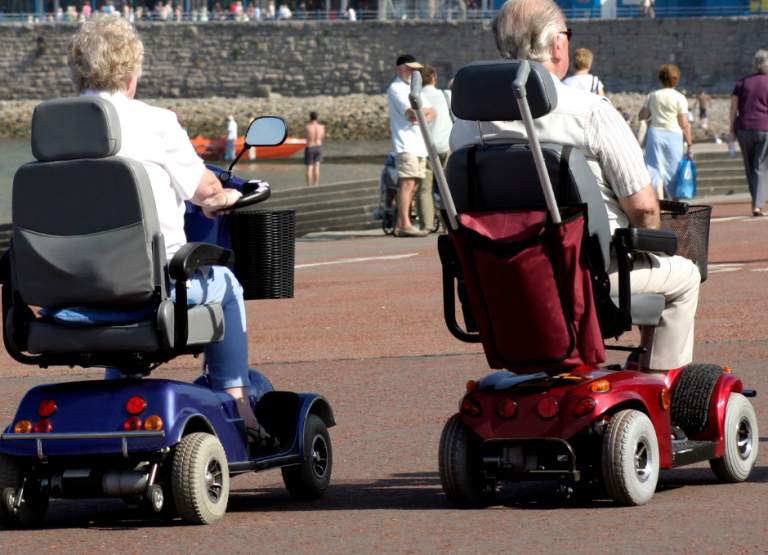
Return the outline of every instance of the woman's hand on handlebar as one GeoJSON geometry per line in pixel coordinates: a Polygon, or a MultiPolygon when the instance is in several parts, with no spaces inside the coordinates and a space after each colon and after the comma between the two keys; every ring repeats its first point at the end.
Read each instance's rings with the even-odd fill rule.
{"type": "Polygon", "coordinates": [[[216,219],[217,216],[227,214],[232,211],[226,208],[233,205],[242,197],[242,193],[234,189],[227,188],[223,188],[222,192],[225,199],[220,206],[215,207],[202,207],[202,210],[205,216],[211,219],[216,219]]]}

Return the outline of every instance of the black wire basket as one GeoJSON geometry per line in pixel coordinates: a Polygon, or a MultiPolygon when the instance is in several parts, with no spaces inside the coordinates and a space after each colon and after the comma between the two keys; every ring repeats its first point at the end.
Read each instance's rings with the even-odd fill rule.
{"type": "Polygon", "coordinates": [[[677,213],[665,210],[661,210],[661,229],[673,231],[677,237],[678,243],[676,254],[692,260],[699,268],[702,283],[707,279],[707,267],[710,221],[712,207],[704,205],[691,205],[688,212],[684,214],[677,213]]]}
{"type": "Polygon", "coordinates": [[[294,298],[295,224],[295,211],[287,209],[233,211],[230,234],[232,249],[235,254],[234,272],[244,289],[244,299],[249,300],[294,298]]]}

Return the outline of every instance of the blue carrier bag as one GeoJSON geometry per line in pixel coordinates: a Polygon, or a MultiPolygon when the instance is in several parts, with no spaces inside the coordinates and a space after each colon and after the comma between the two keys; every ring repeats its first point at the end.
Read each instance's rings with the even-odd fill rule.
{"type": "Polygon", "coordinates": [[[679,164],[678,172],[678,176],[675,193],[675,197],[682,199],[693,199],[696,195],[696,170],[693,161],[686,157],[684,157],[679,164]]]}

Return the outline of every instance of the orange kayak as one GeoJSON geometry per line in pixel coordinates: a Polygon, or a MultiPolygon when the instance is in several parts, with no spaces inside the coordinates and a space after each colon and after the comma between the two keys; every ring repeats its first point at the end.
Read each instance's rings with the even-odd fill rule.
{"type": "MultiPolygon", "coordinates": [[[[282,145],[271,147],[256,147],[256,159],[273,158],[287,158],[300,151],[306,147],[306,139],[294,138],[289,137],[282,145]]],[[[218,160],[223,159],[226,141],[225,137],[214,139],[206,139],[199,135],[190,141],[199,156],[204,160],[218,160]]],[[[234,143],[236,152],[240,151],[244,145],[244,136],[240,136],[234,143]]],[[[244,159],[248,156],[244,154],[244,159]]]]}

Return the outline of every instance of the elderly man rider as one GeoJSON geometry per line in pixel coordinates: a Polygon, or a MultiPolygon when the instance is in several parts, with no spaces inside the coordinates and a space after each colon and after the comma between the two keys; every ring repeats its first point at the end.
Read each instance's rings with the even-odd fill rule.
{"type": "MultiPolygon", "coordinates": [[[[558,101],[556,109],[535,122],[540,141],[569,145],[579,149],[585,156],[596,178],[608,212],[611,229],[630,227],[657,229],[660,224],[659,207],[641,151],[628,126],[606,98],[564,86],[560,81],[568,72],[571,30],[566,27],[562,10],[551,0],[507,0],[493,20],[493,31],[496,45],[504,59],[526,59],[542,63],[553,75],[558,101]]],[[[641,343],[649,351],[640,357],[640,369],[663,380],[669,370],[689,364],[692,360],[695,312],[697,307],[700,276],[698,269],[690,260],[677,256],[640,255],[636,258],[631,277],[631,294],[646,293],[664,294],[666,302],[658,327],[643,327],[641,343]]],[[[491,122],[481,124],[485,142],[525,138],[523,122],[491,122]]],[[[451,151],[480,142],[477,123],[457,120],[450,137],[451,151]]],[[[612,291],[618,292],[617,263],[613,258],[609,271],[612,291]]]]}
{"type": "MultiPolygon", "coordinates": [[[[118,155],[136,160],[144,166],[149,177],[169,260],[186,242],[184,227],[185,200],[189,200],[202,208],[206,216],[213,218],[225,212],[241,195],[237,190],[223,188],[217,177],[204,166],[174,114],[170,111],[150,106],[134,99],[144,56],[143,46],[134,28],[119,15],[99,15],[83,24],[67,46],[68,62],[74,91],[82,96],[97,96],[109,100],[115,107],[120,121],[122,136],[121,148],[118,155]]],[[[188,297],[200,303],[220,303],[223,309],[226,332],[224,341],[204,347],[206,360],[214,388],[226,392],[234,398],[249,435],[264,443],[267,434],[259,425],[250,407],[247,391],[249,370],[245,312],[242,288],[229,268],[216,266],[199,269],[189,281],[188,297]]],[[[108,369],[106,377],[116,377],[108,369]]]]}

